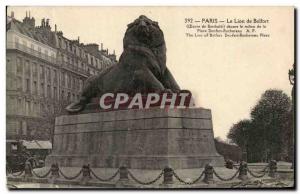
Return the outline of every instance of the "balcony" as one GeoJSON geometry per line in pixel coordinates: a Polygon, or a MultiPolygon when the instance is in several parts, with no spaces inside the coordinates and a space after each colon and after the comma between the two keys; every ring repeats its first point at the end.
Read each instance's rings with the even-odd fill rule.
{"type": "Polygon", "coordinates": [[[45,54],[35,50],[25,45],[15,42],[7,42],[7,46],[6,49],[15,49],[26,53],[47,61],[53,64],[57,63],[56,62],[56,58],[45,54]]]}
{"type": "Polygon", "coordinates": [[[62,63],[62,67],[70,71],[74,71],[72,72],[83,74],[84,76],[88,76],[90,75],[89,72],[83,69],[73,65],[69,63],[63,62],[62,63]]]}

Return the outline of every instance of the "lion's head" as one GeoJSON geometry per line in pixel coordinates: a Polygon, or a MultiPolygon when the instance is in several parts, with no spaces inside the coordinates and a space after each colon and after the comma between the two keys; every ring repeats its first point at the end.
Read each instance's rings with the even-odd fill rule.
{"type": "Polygon", "coordinates": [[[129,46],[131,45],[145,47],[150,49],[156,57],[159,64],[162,69],[162,71],[164,71],[166,67],[166,49],[164,37],[163,33],[159,26],[157,22],[151,20],[145,16],[143,15],[142,15],[133,22],[129,24],[127,29],[123,40],[123,44],[124,50],[129,46]]]}

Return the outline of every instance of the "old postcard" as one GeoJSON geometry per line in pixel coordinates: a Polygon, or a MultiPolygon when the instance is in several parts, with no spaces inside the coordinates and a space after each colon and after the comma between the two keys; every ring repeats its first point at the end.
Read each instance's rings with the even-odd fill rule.
{"type": "Polygon", "coordinates": [[[110,188],[152,189],[221,188],[225,189],[244,188],[282,188],[293,189],[295,180],[294,172],[295,162],[294,111],[295,91],[295,7],[99,7],[84,7],[8,6],[6,18],[6,170],[7,184],[9,189],[40,188],[60,189],[65,188],[105,189],[110,188]]]}

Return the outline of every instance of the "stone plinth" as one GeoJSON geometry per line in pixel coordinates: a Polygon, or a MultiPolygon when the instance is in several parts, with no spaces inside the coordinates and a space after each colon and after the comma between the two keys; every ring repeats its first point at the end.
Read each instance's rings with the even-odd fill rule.
{"type": "Polygon", "coordinates": [[[133,169],[162,169],[168,165],[176,169],[196,168],[203,167],[209,162],[214,166],[224,166],[224,158],[217,153],[214,142],[211,115],[210,110],[200,108],[170,109],[151,108],[142,110],[137,109],[90,113],[74,115],[66,115],[56,118],[55,131],[52,154],[46,158],[46,165],[49,166],[56,161],[60,166],[75,167],[80,167],[84,164],[89,164],[93,167],[105,168],[117,168],[123,165],[133,169]]]}

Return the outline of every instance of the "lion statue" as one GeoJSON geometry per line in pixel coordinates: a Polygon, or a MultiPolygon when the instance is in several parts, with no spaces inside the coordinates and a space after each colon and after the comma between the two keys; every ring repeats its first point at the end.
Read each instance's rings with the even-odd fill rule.
{"type": "Polygon", "coordinates": [[[163,92],[179,92],[180,88],[166,66],[166,47],[163,33],[157,22],[151,20],[142,14],[134,22],[129,24],[123,40],[123,52],[119,59],[118,63],[105,70],[99,74],[91,77],[87,79],[85,84],[79,101],[73,103],[67,106],[66,109],[69,113],[73,113],[82,111],[92,98],[101,96],[106,93],[125,93],[134,95],[134,94],[139,93],[146,94],[150,92],[162,93],[163,92]]]}

